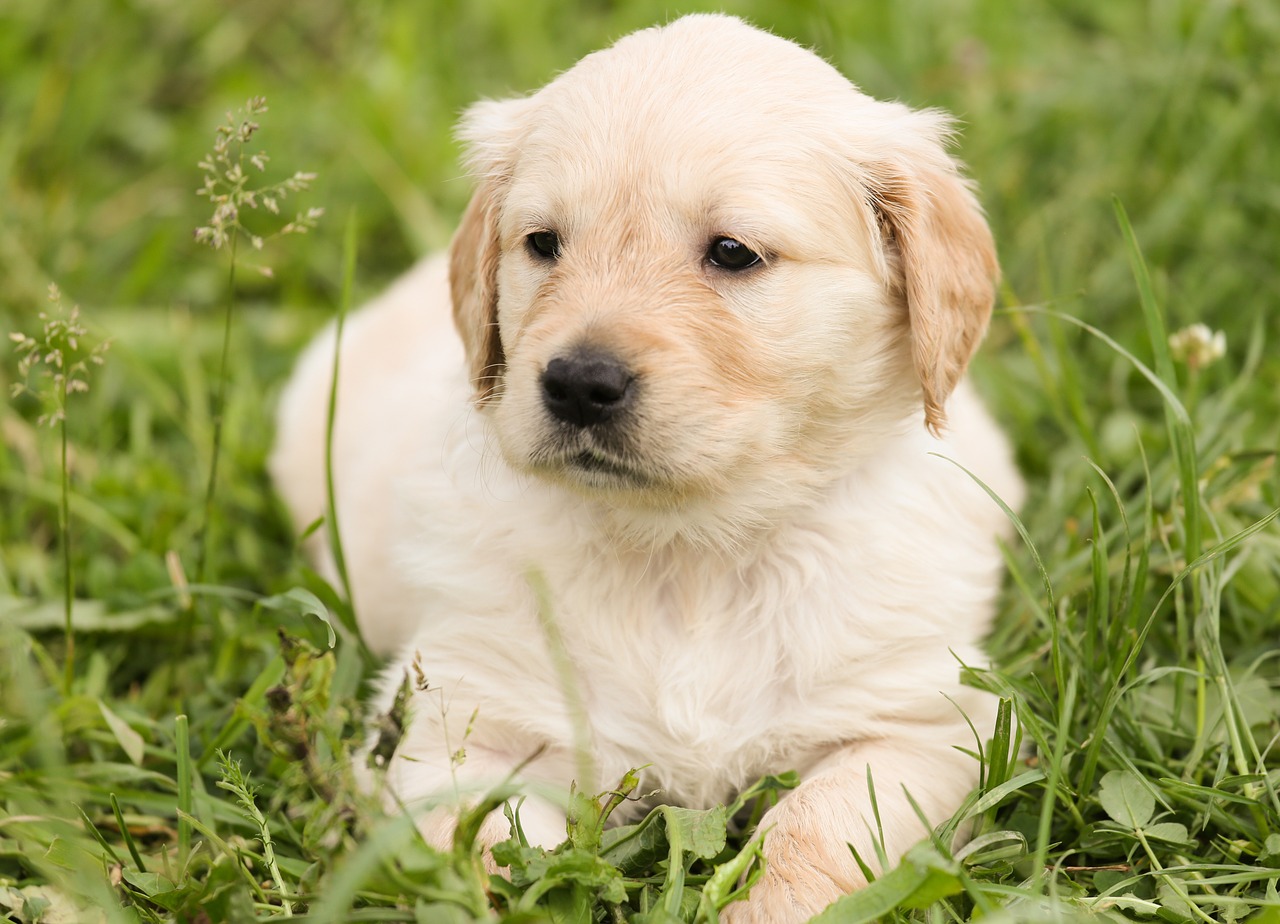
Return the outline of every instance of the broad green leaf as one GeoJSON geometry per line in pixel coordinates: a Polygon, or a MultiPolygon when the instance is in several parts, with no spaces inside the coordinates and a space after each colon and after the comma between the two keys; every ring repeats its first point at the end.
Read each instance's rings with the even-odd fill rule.
{"type": "Polygon", "coordinates": [[[665,814],[667,827],[677,826],[680,830],[682,847],[702,859],[711,859],[723,851],[726,844],[727,815],[725,806],[717,806],[708,810],[696,810],[667,805],[665,814]]]}
{"type": "Polygon", "coordinates": [[[1186,898],[1185,887],[1182,891],[1175,887],[1172,881],[1166,879],[1159,882],[1157,889],[1157,899],[1165,912],[1185,920],[1190,920],[1198,918],[1190,901],[1186,898]]]}
{"type": "Polygon", "coordinates": [[[1112,820],[1126,828],[1135,829],[1144,827],[1151,819],[1155,810],[1155,799],[1138,776],[1130,770],[1115,770],[1107,773],[1101,780],[1099,799],[1103,809],[1112,820]]]}
{"type": "Polygon", "coordinates": [[[315,594],[301,587],[295,587],[283,593],[264,598],[258,601],[259,605],[269,609],[314,616],[320,619],[326,626],[328,637],[328,646],[331,650],[336,644],[336,634],[332,624],[332,618],[328,609],[315,594]]]}
{"type": "Polygon", "coordinates": [[[1025,836],[1017,831],[1003,830],[988,833],[973,839],[955,854],[955,861],[970,865],[992,862],[1001,859],[1008,859],[1026,854],[1027,844],[1025,836]]]}
{"type": "Polygon", "coordinates": [[[494,845],[491,849],[492,857],[497,865],[508,869],[511,880],[518,885],[526,885],[532,880],[528,875],[528,871],[532,865],[546,854],[541,848],[522,845],[513,838],[494,845]]]}
{"type": "Polygon", "coordinates": [[[600,846],[600,854],[602,858],[618,867],[627,875],[636,874],[648,869],[667,854],[667,843],[665,827],[661,824],[657,808],[640,821],[633,824],[610,829],[604,832],[600,846]]]}
{"type": "Polygon", "coordinates": [[[592,924],[593,891],[575,884],[568,888],[557,889],[548,894],[545,904],[545,909],[552,924],[592,924]]]}
{"type": "Polygon", "coordinates": [[[703,811],[664,805],[656,808],[638,824],[606,831],[602,840],[601,857],[628,873],[635,873],[652,868],[657,862],[668,857],[673,832],[677,835],[681,849],[704,859],[716,857],[726,845],[727,810],[723,805],[703,811]]]}
{"type": "Polygon", "coordinates": [[[895,909],[911,910],[926,907],[940,899],[963,891],[958,864],[942,855],[928,843],[921,843],[910,849],[899,865],[862,889],[837,901],[813,919],[812,924],[864,924],[879,920],[895,909]]]}
{"type": "Polygon", "coordinates": [[[132,870],[123,870],[122,877],[139,893],[149,897],[156,893],[171,891],[174,882],[158,873],[132,870]]]}
{"type": "Polygon", "coordinates": [[[1266,837],[1259,859],[1263,862],[1273,866],[1280,866],[1280,833],[1272,833],[1266,837]]]}
{"type": "Polygon", "coordinates": [[[1144,832],[1147,837],[1174,844],[1187,845],[1192,843],[1187,829],[1182,823],[1164,822],[1144,827],[1144,832]]]}
{"type": "Polygon", "coordinates": [[[616,903],[625,902],[626,895],[621,873],[614,867],[588,851],[569,847],[562,852],[549,854],[530,860],[526,866],[531,885],[519,903],[521,908],[530,910],[542,896],[554,890],[572,886],[579,886],[599,895],[603,900],[616,903]]]}
{"type": "Polygon", "coordinates": [[[174,911],[181,907],[185,898],[192,890],[186,886],[178,887],[167,877],[154,873],[125,869],[122,873],[122,877],[133,889],[146,896],[148,900],[167,910],[174,911]]]}
{"type": "Polygon", "coordinates": [[[141,766],[144,755],[144,742],[141,736],[109,708],[104,701],[99,700],[98,704],[101,712],[108,726],[123,750],[130,760],[135,766],[141,766]]]}
{"type": "Polygon", "coordinates": [[[1118,888],[1127,881],[1131,881],[1134,877],[1133,872],[1105,869],[1094,872],[1094,888],[1100,894],[1107,893],[1114,888],[1118,888]]]}

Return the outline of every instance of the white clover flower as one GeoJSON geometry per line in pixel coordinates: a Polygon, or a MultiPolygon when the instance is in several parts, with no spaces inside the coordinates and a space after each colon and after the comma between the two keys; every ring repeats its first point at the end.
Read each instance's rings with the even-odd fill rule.
{"type": "Polygon", "coordinates": [[[1169,336],[1168,341],[1170,350],[1174,360],[1185,363],[1192,371],[1206,367],[1224,356],[1226,352],[1225,332],[1212,330],[1204,323],[1195,323],[1179,330],[1169,336]]]}

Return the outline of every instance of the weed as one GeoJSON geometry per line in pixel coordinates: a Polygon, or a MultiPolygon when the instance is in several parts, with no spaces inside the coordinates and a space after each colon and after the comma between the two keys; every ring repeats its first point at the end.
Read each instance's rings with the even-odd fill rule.
{"type": "Polygon", "coordinates": [[[52,307],[39,312],[39,319],[43,324],[39,337],[12,331],[10,337],[19,356],[18,373],[24,380],[13,384],[11,392],[14,397],[29,393],[42,405],[38,423],[56,427],[59,435],[59,462],[60,484],[58,526],[63,564],[63,592],[65,647],[64,692],[70,696],[75,670],[75,637],[73,623],[74,578],[70,518],[70,469],[68,458],[67,414],[70,395],[89,391],[89,366],[103,364],[109,342],[90,343],[87,330],[81,322],[78,304],[66,310],[58,286],[50,284],[47,295],[52,307]],[[31,379],[33,369],[37,376],[36,382],[31,379]]]}
{"type": "MultiPolygon", "coordinates": [[[[228,267],[221,353],[212,413],[213,436],[196,568],[196,583],[206,583],[211,524],[217,481],[228,385],[232,324],[237,298],[236,283],[238,244],[243,237],[255,251],[262,251],[269,237],[303,234],[314,229],[324,209],[311,208],[267,233],[246,225],[247,213],[261,209],[273,216],[281,215],[281,204],[291,195],[307,191],[317,175],[299,170],[282,181],[255,186],[253,172],[265,173],[269,158],[264,150],[248,151],[248,145],[261,127],[255,119],[268,111],[265,97],[252,97],[238,113],[228,113],[225,122],[217,128],[212,149],[198,164],[204,175],[203,186],[196,192],[214,207],[206,225],[195,228],[195,240],[217,250],[228,249],[228,267]]],[[[269,266],[259,265],[259,272],[267,276],[273,275],[269,266]]]]}

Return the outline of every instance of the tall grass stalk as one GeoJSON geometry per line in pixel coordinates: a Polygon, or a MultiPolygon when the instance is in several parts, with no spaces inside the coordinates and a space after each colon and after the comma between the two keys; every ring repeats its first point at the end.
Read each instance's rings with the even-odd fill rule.
{"type": "Polygon", "coordinates": [[[335,326],[334,347],[329,394],[327,399],[325,441],[325,479],[326,499],[325,528],[343,592],[352,612],[348,628],[358,635],[354,613],[354,602],[339,525],[334,478],[334,459],[333,450],[338,398],[341,349],[346,315],[349,311],[354,279],[357,248],[356,237],[356,216],[353,209],[346,223],[343,241],[343,273],[341,293],[335,326]]]}
{"type": "Polygon", "coordinates": [[[190,744],[188,717],[184,714],[175,717],[175,729],[177,808],[177,831],[179,868],[178,872],[180,876],[185,875],[186,867],[191,850],[192,825],[190,820],[193,809],[193,771],[190,744]]]}
{"type": "MultiPolygon", "coordinates": [[[[280,182],[253,186],[249,167],[261,174],[266,171],[269,158],[265,151],[248,152],[247,146],[261,126],[255,119],[269,111],[264,97],[252,97],[238,113],[228,113],[225,122],[217,128],[212,149],[198,164],[205,178],[197,194],[208,199],[214,209],[207,224],[195,229],[195,239],[215,249],[229,248],[226,296],[219,367],[212,407],[212,442],[202,521],[198,532],[196,582],[202,585],[207,582],[213,518],[227,398],[233,319],[237,309],[238,242],[243,236],[256,251],[262,250],[268,237],[305,233],[314,227],[324,210],[314,208],[302,212],[273,232],[261,235],[244,224],[245,213],[261,208],[274,215],[280,215],[280,204],[291,194],[307,190],[316,174],[299,171],[280,182]]],[[[268,277],[273,275],[270,267],[262,266],[258,270],[268,277]]]]}
{"type": "Polygon", "coordinates": [[[212,407],[212,442],[208,478],[205,492],[202,524],[199,531],[196,572],[196,584],[201,585],[206,583],[211,527],[221,451],[229,372],[228,368],[233,320],[236,307],[236,279],[238,234],[230,236],[227,284],[227,297],[224,310],[222,342],[218,376],[215,383],[215,392],[212,407]]]}
{"type": "Polygon", "coordinates": [[[43,326],[38,338],[21,332],[11,332],[10,337],[19,352],[19,372],[23,379],[12,387],[14,397],[28,392],[45,406],[37,422],[57,427],[59,443],[59,478],[58,529],[63,567],[63,617],[65,644],[63,683],[64,693],[70,696],[75,674],[75,634],[73,620],[75,581],[74,577],[70,517],[70,473],[67,422],[70,394],[88,391],[88,368],[90,364],[101,365],[108,343],[103,342],[91,347],[86,341],[87,331],[80,321],[78,304],[66,311],[59,288],[51,283],[47,294],[53,308],[38,313],[43,326]],[[32,382],[33,367],[39,378],[48,380],[47,384],[32,382]]]}
{"type": "MultiPolygon", "coordinates": [[[[60,449],[60,500],[58,521],[64,569],[63,591],[65,652],[63,685],[66,695],[70,695],[74,681],[75,663],[75,634],[73,624],[74,578],[71,549],[69,508],[70,482],[68,459],[68,442],[66,417],[64,412],[58,422],[60,449]]],[[[58,386],[60,407],[65,408],[68,395],[65,376],[58,386]]]]}
{"type": "Polygon", "coordinates": [[[598,770],[593,755],[593,746],[585,701],[575,668],[556,617],[547,580],[540,571],[530,570],[525,575],[537,602],[538,619],[562,693],[565,708],[572,728],[577,790],[591,794],[599,785],[598,770]]]}

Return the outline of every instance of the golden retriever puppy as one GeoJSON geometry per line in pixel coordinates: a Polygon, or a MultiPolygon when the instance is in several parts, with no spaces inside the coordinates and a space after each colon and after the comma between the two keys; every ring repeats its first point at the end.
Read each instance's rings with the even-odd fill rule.
{"type": "MultiPolygon", "coordinates": [[[[526,833],[548,847],[565,838],[563,795],[572,779],[589,792],[644,764],[643,790],[660,789],[659,799],[699,808],[724,800],[765,773],[797,769],[804,781],[764,817],[767,874],[728,916],[735,921],[797,922],[864,882],[847,844],[874,858],[867,774],[873,773],[886,848],[892,858],[927,834],[903,791],[935,822],[949,818],[978,779],[972,731],[992,729],[994,697],[960,684],[961,663],[980,664],[1001,574],[1002,511],[947,457],[960,461],[1015,505],[1023,491],[1004,440],[961,377],[989,322],[997,267],[991,236],[970,188],[944,146],[951,125],[943,114],[870,99],[812,52],[726,16],[696,15],[625,37],[526,98],[476,104],[460,128],[478,186],[447,258],[428,258],[350,320],[342,341],[335,457],[338,514],[361,627],[375,650],[396,653],[380,703],[387,705],[414,658],[437,694],[416,692],[410,725],[386,771],[393,800],[437,806],[419,822],[430,840],[447,843],[453,822],[439,800],[482,789],[537,752],[522,774],[535,793],[521,812],[526,833]],[[449,760],[477,709],[461,766],[449,760]],[[554,619],[554,645],[539,612],[554,619]]],[[[304,356],[282,400],[272,473],[299,525],[323,513],[323,430],[334,338],[330,330],[304,356]]],[[[490,843],[508,836],[500,815],[481,834],[490,843]]]]}

